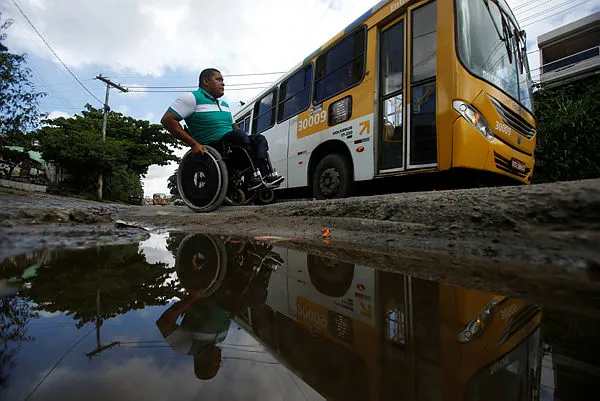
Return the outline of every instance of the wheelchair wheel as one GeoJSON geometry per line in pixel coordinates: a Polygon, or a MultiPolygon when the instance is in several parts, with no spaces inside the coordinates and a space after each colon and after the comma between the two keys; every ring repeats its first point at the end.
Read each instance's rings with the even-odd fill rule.
{"type": "Polygon", "coordinates": [[[267,205],[273,203],[275,200],[275,194],[273,190],[271,189],[261,189],[263,190],[259,190],[256,201],[257,204],[263,205],[267,205]]]}
{"type": "Polygon", "coordinates": [[[227,269],[227,252],[224,243],[219,237],[202,234],[190,234],[182,240],[179,246],[176,257],[176,272],[181,284],[189,293],[193,293],[201,297],[207,297],[213,294],[218,290],[226,275],[227,269]]]}
{"type": "Polygon", "coordinates": [[[240,206],[244,204],[246,200],[246,198],[245,194],[243,190],[239,188],[231,188],[228,192],[225,198],[225,204],[229,205],[230,206],[240,206]]]}
{"type": "Polygon", "coordinates": [[[196,212],[208,212],[214,210],[222,204],[228,189],[227,169],[219,153],[214,149],[207,146],[207,150],[202,156],[188,151],[181,160],[178,170],[177,179],[178,190],[182,200],[186,203],[187,206],[196,212]]]}

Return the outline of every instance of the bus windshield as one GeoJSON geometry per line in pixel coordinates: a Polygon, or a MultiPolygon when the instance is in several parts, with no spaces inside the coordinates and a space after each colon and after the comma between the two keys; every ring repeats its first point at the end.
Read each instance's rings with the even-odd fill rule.
{"type": "Polygon", "coordinates": [[[526,53],[525,35],[518,28],[513,15],[504,0],[456,0],[457,10],[457,48],[459,57],[464,66],[473,74],[496,86],[531,111],[533,111],[531,96],[532,83],[526,53]]]}
{"type": "Polygon", "coordinates": [[[464,400],[468,401],[485,400],[506,400],[525,401],[535,399],[539,388],[541,356],[540,327],[538,327],[529,337],[513,350],[478,372],[468,383],[464,400]]]}

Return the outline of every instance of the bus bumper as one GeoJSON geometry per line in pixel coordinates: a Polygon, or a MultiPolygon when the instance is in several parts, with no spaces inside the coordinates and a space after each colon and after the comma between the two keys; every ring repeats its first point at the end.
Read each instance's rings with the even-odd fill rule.
{"type": "Polygon", "coordinates": [[[453,144],[452,167],[457,168],[464,168],[488,171],[502,175],[507,176],[526,184],[530,184],[534,167],[534,160],[533,156],[527,155],[509,146],[497,139],[490,141],[481,134],[468,122],[463,118],[458,118],[453,125],[453,144]]]}

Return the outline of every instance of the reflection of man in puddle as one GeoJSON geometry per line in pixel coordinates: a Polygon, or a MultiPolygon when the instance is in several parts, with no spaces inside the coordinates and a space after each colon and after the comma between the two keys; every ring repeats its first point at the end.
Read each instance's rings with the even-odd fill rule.
{"type": "Polygon", "coordinates": [[[212,299],[202,299],[192,294],[175,303],[160,316],[156,323],[163,336],[169,345],[178,352],[194,356],[194,372],[199,379],[205,380],[213,378],[219,370],[221,361],[221,349],[216,345],[225,339],[230,325],[230,313],[218,306],[212,299]],[[180,324],[176,324],[180,316],[183,316],[180,324]]]}

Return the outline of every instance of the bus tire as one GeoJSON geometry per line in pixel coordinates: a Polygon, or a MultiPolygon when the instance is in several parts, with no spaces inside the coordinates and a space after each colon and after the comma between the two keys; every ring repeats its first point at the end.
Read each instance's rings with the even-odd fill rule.
{"type": "Polygon", "coordinates": [[[330,199],[347,197],[350,193],[352,182],[352,170],[350,160],[345,156],[339,153],[335,153],[325,156],[317,165],[313,175],[312,182],[313,194],[316,199],[330,199]]]}
{"type": "Polygon", "coordinates": [[[313,285],[321,294],[331,297],[342,297],[350,290],[354,277],[354,265],[350,263],[342,262],[331,259],[309,254],[307,260],[307,267],[310,280],[313,285]]]}

